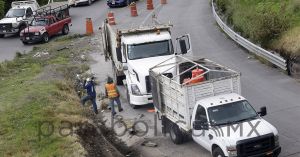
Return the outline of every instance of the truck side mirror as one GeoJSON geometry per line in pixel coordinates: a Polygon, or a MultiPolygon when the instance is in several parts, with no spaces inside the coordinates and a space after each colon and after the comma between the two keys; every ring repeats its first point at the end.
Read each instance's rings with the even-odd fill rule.
{"type": "Polygon", "coordinates": [[[116,49],[117,59],[119,62],[122,62],[122,56],[121,47],[117,47],[116,49]]]}
{"type": "Polygon", "coordinates": [[[260,110],[261,111],[257,113],[262,117],[266,115],[267,115],[267,111],[266,107],[261,107],[260,110]]]}
{"type": "Polygon", "coordinates": [[[196,130],[208,130],[209,126],[208,128],[208,123],[204,121],[201,121],[197,120],[193,122],[193,129],[196,130]]]}
{"type": "Polygon", "coordinates": [[[185,40],[181,39],[179,41],[181,52],[182,54],[186,54],[188,52],[187,47],[185,40]]]}

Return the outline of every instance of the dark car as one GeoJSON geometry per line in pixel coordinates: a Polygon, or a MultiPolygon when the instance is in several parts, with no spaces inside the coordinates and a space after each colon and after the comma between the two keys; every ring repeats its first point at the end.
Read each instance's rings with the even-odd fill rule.
{"type": "Polygon", "coordinates": [[[107,4],[110,8],[119,7],[127,6],[133,2],[135,2],[138,0],[107,0],[107,4]]]}

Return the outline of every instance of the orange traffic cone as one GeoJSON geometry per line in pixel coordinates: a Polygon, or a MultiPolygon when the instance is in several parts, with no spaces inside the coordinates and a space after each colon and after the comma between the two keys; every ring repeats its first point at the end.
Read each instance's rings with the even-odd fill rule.
{"type": "Polygon", "coordinates": [[[137,10],[136,3],[135,4],[134,2],[130,4],[131,16],[133,17],[138,16],[137,10]]]}
{"type": "Polygon", "coordinates": [[[94,33],[93,30],[93,24],[91,18],[86,18],[86,34],[88,35],[92,35],[94,33]]]}
{"type": "Polygon", "coordinates": [[[147,0],[147,10],[153,10],[154,8],[153,4],[153,0],[147,0]]]}
{"type": "Polygon", "coordinates": [[[167,4],[167,0],[161,0],[161,4],[167,4]]]}
{"type": "Polygon", "coordinates": [[[109,12],[107,16],[108,21],[109,25],[116,25],[115,18],[114,17],[114,13],[113,12],[109,12]]]}

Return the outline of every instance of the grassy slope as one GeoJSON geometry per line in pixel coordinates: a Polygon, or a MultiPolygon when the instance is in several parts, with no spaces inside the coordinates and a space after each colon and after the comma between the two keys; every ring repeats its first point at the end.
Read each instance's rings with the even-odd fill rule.
{"type": "Polygon", "coordinates": [[[235,30],[241,32],[243,36],[249,38],[256,43],[260,44],[264,47],[274,49],[282,53],[289,53],[300,54],[300,42],[299,37],[300,31],[300,0],[250,0],[218,0],[217,2],[219,7],[228,18],[228,22],[234,25],[235,30]]]}
{"type": "Polygon", "coordinates": [[[73,89],[72,81],[65,79],[61,80],[56,78],[51,78],[51,73],[66,74],[59,71],[66,71],[70,72],[69,67],[75,67],[69,63],[71,56],[70,50],[66,49],[61,51],[56,51],[55,45],[65,45],[69,43],[69,39],[64,41],[59,41],[36,48],[33,52],[28,55],[20,56],[10,62],[5,62],[0,64],[0,130],[0,156],[82,156],[83,149],[75,136],[61,137],[59,134],[59,125],[62,120],[66,120],[75,123],[81,122],[86,120],[82,114],[79,105],[79,100],[73,89]],[[46,135],[50,129],[44,126],[39,129],[39,123],[43,121],[52,121],[55,126],[53,134],[49,137],[37,136],[40,129],[46,135]],[[34,58],[32,57],[36,52],[47,49],[50,54],[48,57],[34,58]],[[52,72],[48,70],[50,65],[59,67],[52,72]]]}

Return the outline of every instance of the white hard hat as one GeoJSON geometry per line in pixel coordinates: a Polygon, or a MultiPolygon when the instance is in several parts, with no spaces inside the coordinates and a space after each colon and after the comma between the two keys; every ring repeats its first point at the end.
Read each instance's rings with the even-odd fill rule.
{"type": "Polygon", "coordinates": [[[91,78],[87,78],[86,80],[87,82],[91,81],[91,78]]]}

